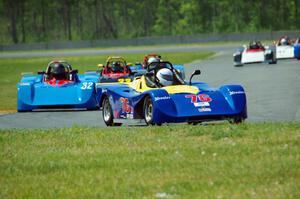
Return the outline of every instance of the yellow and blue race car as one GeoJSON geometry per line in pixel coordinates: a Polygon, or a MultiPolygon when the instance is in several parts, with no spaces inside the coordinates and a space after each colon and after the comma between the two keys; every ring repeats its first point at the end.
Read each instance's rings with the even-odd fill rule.
{"type": "Polygon", "coordinates": [[[147,73],[141,76],[135,78],[132,82],[115,84],[107,83],[97,85],[97,90],[100,95],[99,97],[102,110],[103,119],[107,126],[112,126],[121,125],[127,119],[133,119],[144,120],[149,125],[157,124],[186,122],[195,124],[203,121],[220,120],[229,120],[237,123],[241,122],[247,118],[246,94],[242,86],[238,85],[224,85],[218,88],[212,88],[202,82],[192,82],[193,75],[200,75],[200,70],[195,70],[190,78],[189,82],[184,81],[177,70],[173,66],[170,62],[153,62],[147,66],[147,73]]]}

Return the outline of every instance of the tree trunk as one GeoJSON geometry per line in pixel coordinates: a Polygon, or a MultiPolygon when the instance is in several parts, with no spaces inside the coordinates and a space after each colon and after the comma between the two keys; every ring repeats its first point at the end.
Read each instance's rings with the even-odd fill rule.
{"type": "Polygon", "coordinates": [[[41,3],[42,13],[42,33],[43,41],[47,41],[48,40],[47,37],[47,30],[46,32],[47,28],[46,21],[45,6],[45,2],[43,2],[41,3]]]}
{"type": "MultiPolygon", "coordinates": [[[[112,22],[112,17],[108,17],[105,12],[106,11],[105,9],[101,9],[102,12],[101,13],[102,18],[104,22],[105,26],[112,37],[116,39],[118,36],[116,31],[114,27],[114,24],[112,22]]],[[[105,8],[103,0],[100,0],[99,2],[101,7],[105,8]]],[[[108,11],[110,11],[109,8],[108,11]]],[[[106,32],[106,29],[105,30],[106,32]]]]}
{"type": "Polygon", "coordinates": [[[13,43],[15,43],[15,44],[19,42],[18,38],[17,29],[17,14],[18,2],[14,2],[9,0],[6,0],[4,4],[7,11],[8,17],[9,17],[10,25],[10,33],[13,43]]]}
{"type": "Polygon", "coordinates": [[[26,13],[25,13],[26,11],[25,6],[25,2],[22,2],[20,8],[21,6],[20,10],[21,8],[21,27],[22,39],[22,43],[25,43],[26,41],[25,21],[26,13]]]}
{"type": "Polygon", "coordinates": [[[81,40],[82,38],[82,16],[80,4],[80,0],[78,0],[76,1],[76,5],[75,7],[77,8],[76,15],[77,13],[76,22],[77,26],[76,29],[77,27],[78,34],[81,40]]]}
{"type": "MultiPolygon", "coordinates": [[[[99,24],[98,19],[99,21],[98,14],[98,0],[95,0],[94,4],[95,10],[95,32],[94,36],[95,35],[94,37],[97,39],[99,39],[99,24]]],[[[101,8],[100,10],[102,10],[101,8]]]]}
{"type": "Polygon", "coordinates": [[[66,10],[67,20],[67,24],[68,40],[72,41],[70,40],[72,40],[72,36],[71,23],[72,22],[71,19],[71,13],[72,3],[68,0],[64,1],[66,2],[66,10]]]}

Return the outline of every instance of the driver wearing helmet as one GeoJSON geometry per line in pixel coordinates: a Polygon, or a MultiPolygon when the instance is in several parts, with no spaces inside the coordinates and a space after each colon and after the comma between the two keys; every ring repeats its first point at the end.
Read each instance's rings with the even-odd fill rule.
{"type": "Polygon", "coordinates": [[[116,73],[119,72],[123,72],[123,67],[122,67],[120,62],[113,62],[111,68],[112,72],[116,73]]]}
{"type": "Polygon", "coordinates": [[[53,78],[51,79],[62,80],[67,80],[68,78],[67,76],[68,74],[65,69],[64,65],[61,63],[55,63],[50,72],[51,74],[49,75],[53,78]]]}
{"type": "Polygon", "coordinates": [[[285,36],[280,39],[279,40],[277,43],[279,45],[286,46],[287,45],[291,45],[292,42],[291,41],[288,36],[285,36]]]}
{"type": "Polygon", "coordinates": [[[252,49],[259,49],[259,45],[258,42],[254,41],[252,41],[251,43],[250,41],[249,48],[252,49]]]}
{"type": "Polygon", "coordinates": [[[69,74],[66,70],[65,66],[62,63],[58,62],[56,63],[53,64],[55,65],[52,65],[48,75],[48,79],[46,76],[45,82],[51,85],[62,85],[71,82],[71,80],[69,80],[69,74]]]}
{"type": "Polygon", "coordinates": [[[154,57],[150,57],[147,62],[148,62],[148,65],[154,62],[159,62],[160,60],[158,58],[154,57]]]}
{"type": "Polygon", "coordinates": [[[167,68],[163,68],[159,70],[156,75],[157,80],[159,85],[164,86],[162,87],[167,86],[173,85],[174,79],[174,78],[173,74],[171,70],[167,68]]]}
{"type": "Polygon", "coordinates": [[[286,38],[282,38],[280,41],[280,45],[288,45],[288,42],[286,38]]]}

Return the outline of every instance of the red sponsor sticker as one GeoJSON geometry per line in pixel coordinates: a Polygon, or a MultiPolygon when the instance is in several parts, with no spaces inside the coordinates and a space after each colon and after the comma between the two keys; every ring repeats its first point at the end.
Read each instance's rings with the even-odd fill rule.
{"type": "Polygon", "coordinates": [[[208,96],[210,95],[204,94],[199,94],[198,97],[201,102],[210,102],[213,100],[208,96]]]}
{"type": "Polygon", "coordinates": [[[195,95],[185,95],[185,98],[190,98],[191,99],[191,103],[196,103],[197,101],[197,96],[195,95]]]}
{"type": "Polygon", "coordinates": [[[200,102],[211,102],[212,100],[212,99],[209,95],[205,94],[199,94],[198,96],[196,95],[190,94],[192,95],[185,95],[185,98],[189,98],[191,99],[191,103],[195,103],[198,102],[198,98],[200,102]]]}

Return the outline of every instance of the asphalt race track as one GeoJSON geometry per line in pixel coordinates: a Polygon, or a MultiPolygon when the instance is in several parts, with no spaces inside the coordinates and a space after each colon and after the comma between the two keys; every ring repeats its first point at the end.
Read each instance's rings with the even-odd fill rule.
{"type": "MultiPolygon", "coordinates": [[[[195,61],[185,65],[186,77],[189,78],[190,74],[196,69],[201,69],[202,74],[194,78],[194,80],[203,81],[214,87],[217,87],[222,84],[240,84],[244,86],[247,95],[248,117],[247,122],[278,121],[300,121],[300,61],[296,60],[279,60],[276,65],[260,64],[249,64],[242,67],[234,67],[232,61],[232,54],[238,45],[232,45],[212,46],[199,46],[169,47],[157,48],[153,47],[146,49],[142,49],[126,50],[126,53],[136,53],[135,50],[141,53],[156,52],[202,51],[213,51],[218,52],[216,56],[208,60],[202,61],[195,61]]],[[[0,116],[0,128],[41,128],[64,127],[69,127],[74,125],[83,126],[93,126],[104,127],[105,125],[102,120],[101,111],[61,111],[57,112],[14,113],[0,116]]],[[[99,54],[111,53],[110,50],[102,50],[99,54]]],[[[68,51],[69,55],[78,55],[78,51],[74,52],[68,51]]],[[[122,54],[123,50],[119,51],[115,51],[111,54],[122,54]]],[[[22,56],[41,56],[29,53],[22,56]]],[[[5,57],[14,57],[12,53],[8,53],[5,57]]]]}

